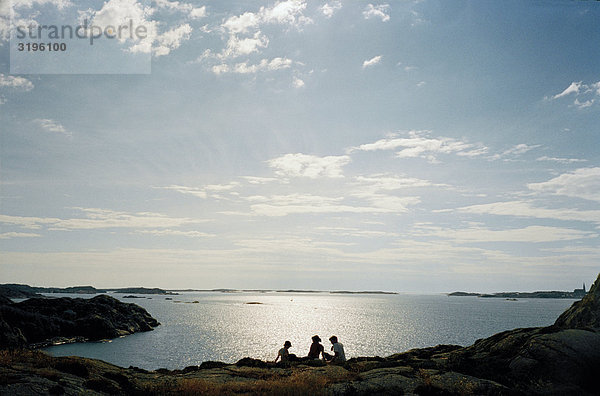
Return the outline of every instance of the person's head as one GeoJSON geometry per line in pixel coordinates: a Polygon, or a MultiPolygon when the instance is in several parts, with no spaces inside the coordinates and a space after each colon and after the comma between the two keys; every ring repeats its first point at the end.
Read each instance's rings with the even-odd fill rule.
{"type": "Polygon", "coordinates": [[[332,344],[337,343],[338,341],[337,337],[335,336],[331,336],[329,339],[332,344]]]}
{"type": "Polygon", "coordinates": [[[292,345],[290,341],[285,341],[284,344],[284,348],[290,348],[292,345]]]}
{"type": "Polygon", "coordinates": [[[312,341],[317,343],[320,342],[321,342],[321,340],[319,336],[317,335],[316,335],[312,337],[312,341]]]}

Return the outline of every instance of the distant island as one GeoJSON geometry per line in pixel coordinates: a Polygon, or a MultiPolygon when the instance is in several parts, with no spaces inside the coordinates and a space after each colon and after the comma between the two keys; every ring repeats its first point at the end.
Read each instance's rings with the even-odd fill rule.
{"type": "Polygon", "coordinates": [[[177,293],[157,288],[134,287],[122,288],[98,289],[92,286],[76,286],[63,288],[49,287],[38,287],[21,284],[0,284],[0,296],[15,299],[23,299],[35,297],[41,297],[42,293],[51,294],[104,294],[108,293],[129,294],[142,294],[165,295],[177,295],[177,293]]]}
{"type": "Polygon", "coordinates": [[[582,299],[586,294],[586,287],[584,283],[582,289],[575,289],[571,292],[567,291],[546,291],[524,292],[502,292],[489,294],[485,293],[474,293],[458,291],[458,292],[449,293],[448,296],[457,297],[474,296],[484,298],[505,298],[509,299],[524,298],[552,298],[575,299],[582,299]]]}

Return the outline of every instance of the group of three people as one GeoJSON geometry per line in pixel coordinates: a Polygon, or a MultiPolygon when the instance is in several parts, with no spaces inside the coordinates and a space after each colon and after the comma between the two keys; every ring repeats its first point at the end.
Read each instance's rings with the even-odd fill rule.
{"type": "Polygon", "coordinates": [[[281,358],[281,362],[296,361],[302,361],[319,359],[322,355],[323,360],[325,361],[337,363],[345,362],[346,360],[343,344],[339,343],[336,336],[331,336],[329,339],[332,345],[331,350],[334,354],[332,355],[324,351],[324,346],[320,343],[321,339],[318,335],[312,336],[312,343],[307,357],[303,358],[299,358],[295,355],[289,353],[289,349],[292,345],[290,341],[285,341],[283,348],[280,349],[276,358],[275,363],[281,358]]]}

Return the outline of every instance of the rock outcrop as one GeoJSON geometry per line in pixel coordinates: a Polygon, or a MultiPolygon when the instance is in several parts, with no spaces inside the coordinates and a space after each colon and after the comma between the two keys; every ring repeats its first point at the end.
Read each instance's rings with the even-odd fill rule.
{"type": "Polygon", "coordinates": [[[35,344],[51,343],[54,338],[85,340],[96,340],[113,338],[137,332],[151,330],[160,324],[146,310],[134,304],[128,304],[106,295],[100,295],[90,299],[72,298],[32,298],[15,304],[6,299],[0,300],[0,347],[18,347],[35,344]]]}

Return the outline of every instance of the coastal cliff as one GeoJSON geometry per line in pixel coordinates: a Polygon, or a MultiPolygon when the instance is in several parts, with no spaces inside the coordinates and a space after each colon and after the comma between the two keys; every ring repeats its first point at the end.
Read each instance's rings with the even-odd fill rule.
{"type": "Polygon", "coordinates": [[[353,395],[393,394],[418,395],[598,395],[597,379],[600,375],[600,274],[588,294],[561,315],[552,326],[510,330],[476,341],[472,346],[439,345],[435,347],[416,349],[386,357],[368,357],[352,358],[343,365],[327,365],[320,361],[298,364],[272,364],[247,357],[234,364],[207,362],[180,370],[170,371],[165,369],[148,371],[132,367],[122,368],[97,360],[73,357],[57,358],[35,351],[0,351],[0,393],[10,395],[49,394],[113,394],[136,395],[192,394],[353,395]]]}

